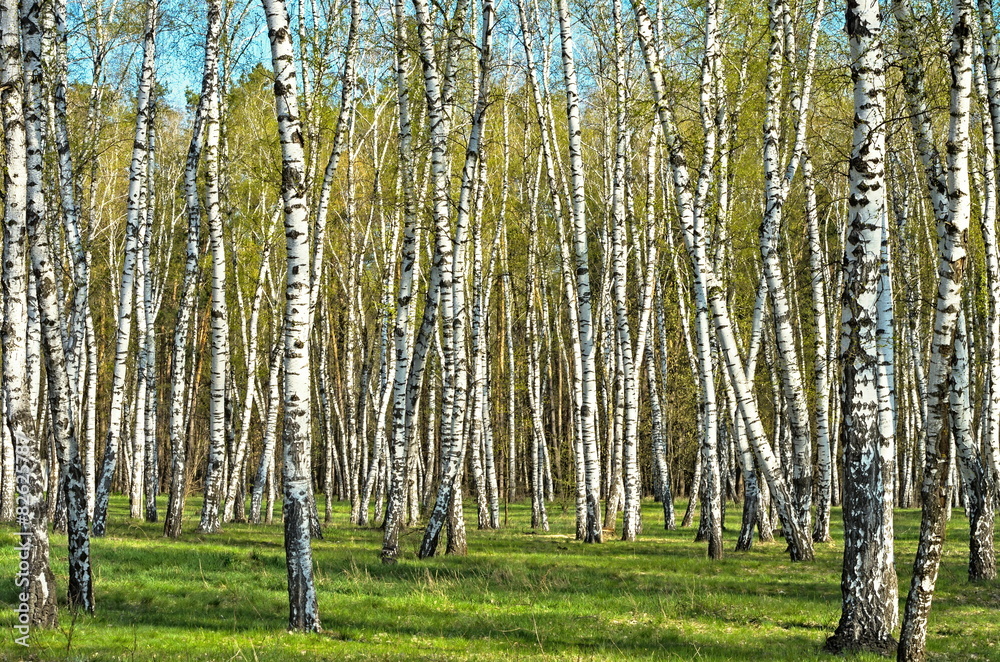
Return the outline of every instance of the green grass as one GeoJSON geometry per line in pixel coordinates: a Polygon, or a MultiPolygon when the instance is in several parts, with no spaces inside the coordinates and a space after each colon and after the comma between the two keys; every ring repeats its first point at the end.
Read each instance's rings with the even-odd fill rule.
{"type": "MultiPolygon", "coordinates": [[[[443,659],[688,660],[790,660],[833,659],[820,649],[839,621],[841,544],[818,544],[815,563],[789,563],[783,543],[759,544],[749,553],[733,553],[740,509],[728,508],[725,561],[708,562],[704,543],[692,543],[692,529],[663,532],[658,504],[644,502],[645,531],[638,542],[585,545],[573,540],[573,512],[558,503],[550,506],[551,533],[534,535],[526,524],[531,510],[520,504],[509,507],[509,527],[500,531],[469,530],[469,556],[416,560],[420,529],[405,534],[403,560],[390,568],[379,563],[380,531],[349,526],[346,504],[336,504],[337,519],[314,546],[322,635],[287,634],[286,580],[281,526],[228,525],[222,534],[206,537],[187,532],[179,542],[163,539],[161,525],[130,522],[125,499],[113,499],[108,536],[93,541],[97,616],[75,619],[63,608],[59,631],[32,631],[28,650],[13,644],[14,585],[5,578],[0,588],[0,660],[439,660],[443,659]]],[[[967,525],[961,510],[954,511],[929,629],[931,660],[1000,660],[1000,581],[970,586],[966,579],[967,525]]],[[[896,518],[897,556],[902,612],[919,523],[918,511],[899,511],[896,518]]],[[[65,536],[52,536],[53,560],[62,603],[67,580],[65,536]]],[[[0,528],[0,567],[4,576],[15,574],[12,528],[0,528]]],[[[186,529],[196,526],[198,500],[191,500],[186,529]]],[[[840,539],[840,511],[834,514],[834,537],[840,539]]],[[[475,525],[475,512],[467,509],[467,522],[475,525]]]]}

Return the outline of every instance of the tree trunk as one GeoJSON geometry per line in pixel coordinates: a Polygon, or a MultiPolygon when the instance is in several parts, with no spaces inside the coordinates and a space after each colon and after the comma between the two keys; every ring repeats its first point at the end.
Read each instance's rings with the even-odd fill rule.
{"type": "Polygon", "coordinates": [[[135,265],[138,251],[139,225],[143,222],[141,196],[146,168],[155,61],[155,40],[158,17],[158,0],[147,0],[144,30],[143,57],[139,78],[135,132],[129,172],[126,224],[126,237],[117,312],[117,324],[110,411],[103,464],[96,493],[93,527],[94,536],[103,536],[106,530],[107,510],[122,432],[122,422],[134,299],[135,265]]]}
{"type": "Polygon", "coordinates": [[[210,97],[212,74],[217,68],[221,14],[218,0],[208,0],[204,71],[198,107],[195,114],[184,174],[186,213],[188,223],[184,274],[173,340],[169,430],[171,459],[171,480],[167,511],[164,524],[164,535],[175,539],[180,536],[187,489],[187,426],[185,400],[191,387],[187,379],[187,360],[189,332],[196,299],[195,292],[199,273],[201,210],[197,181],[197,175],[202,146],[202,131],[210,97]]]}
{"type": "Polygon", "coordinates": [[[880,253],[884,234],[885,200],[885,76],[881,45],[881,17],[877,0],[848,6],[847,21],[854,89],[855,126],[850,170],[849,233],[845,244],[843,305],[840,360],[843,369],[841,442],[844,449],[844,494],[843,509],[845,546],[841,587],[843,596],[841,620],[835,633],[825,642],[828,651],[868,651],[890,655],[896,644],[892,634],[897,622],[897,585],[894,564],[891,471],[891,426],[886,426],[880,411],[883,392],[879,363],[880,291],[880,253]]]}
{"type": "Polygon", "coordinates": [[[900,636],[898,659],[910,662],[922,662],[926,656],[927,622],[940,563],[944,532],[951,491],[949,480],[955,442],[949,433],[950,395],[949,382],[967,258],[967,237],[970,220],[969,171],[968,157],[972,76],[971,0],[955,0],[953,4],[953,25],[949,58],[952,78],[950,105],[950,117],[944,197],[948,203],[944,215],[938,217],[938,284],[931,351],[931,364],[927,390],[927,414],[924,474],[921,490],[922,510],[920,538],[900,636]]]}
{"type": "Polygon", "coordinates": [[[3,392],[6,403],[6,423],[13,438],[16,473],[17,521],[19,525],[17,550],[20,563],[16,580],[23,594],[27,594],[27,622],[20,622],[16,629],[27,636],[29,627],[55,627],[58,621],[55,582],[49,563],[49,543],[44,505],[41,446],[30,404],[26,365],[27,343],[27,230],[26,226],[27,166],[21,49],[18,3],[4,0],[0,4],[0,107],[4,128],[5,168],[3,275],[2,281],[4,312],[2,331],[3,392]]]}
{"type": "Polygon", "coordinates": [[[282,172],[282,191],[287,258],[286,303],[284,319],[284,413],[283,436],[284,528],[289,600],[289,630],[317,632],[321,631],[313,574],[310,532],[310,460],[311,396],[309,364],[309,273],[308,210],[305,203],[304,174],[305,163],[297,98],[294,57],[287,11],[283,0],[262,0],[267,20],[275,78],[274,90],[283,163],[282,172]]]}

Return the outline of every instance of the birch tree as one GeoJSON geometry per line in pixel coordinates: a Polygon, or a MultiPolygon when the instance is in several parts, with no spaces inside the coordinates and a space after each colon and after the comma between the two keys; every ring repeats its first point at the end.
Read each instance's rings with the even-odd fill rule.
{"type": "Polygon", "coordinates": [[[849,232],[845,246],[840,348],[839,359],[843,370],[841,444],[844,449],[844,560],[841,586],[843,597],[841,620],[834,635],[827,641],[826,648],[834,652],[862,650],[888,654],[896,647],[892,634],[898,621],[893,539],[891,430],[887,436],[879,410],[883,395],[880,390],[878,332],[879,322],[880,258],[886,212],[885,143],[885,73],[881,39],[882,29],[878,0],[870,0],[848,6],[846,22],[851,51],[851,67],[854,90],[855,125],[850,169],[849,232]]]}
{"type": "Polygon", "coordinates": [[[28,249],[27,206],[28,185],[24,103],[24,87],[18,3],[4,0],[0,4],[0,107],[4,128],[5,168],[3,271],[2,281],[4,312],[2,331],[3,349],[3,388],[6,407],[6,423],[13,438],[17,500],[18,547],[20,582],[26,582],[21,588],[27,594],[28,626],[55,627],[58,621],[55,582],[50,565],[46,510],[44,504],[40,440],[30,406],[26,366],[27,340],[27,268],[28,249]]]}
{"type": "Polygon", "coordinates": [[[28,173],[26,187],[27,198],[26,215],[31,264],[37,286],[46,369],[51,427],[58,451],[61,477],[59,486],[49,486],[58,490],[67,510],[67,538],[69,550],[69,604],[93,614],[94,608],[86,495],[74,415],[75,411],[62,335],[60,307],[57,295],[57,283],[49,248],[44,188],[42,183],[44,139],[44,105],[42,78],[43,23],[40,19],[41,3],[34,1],[22,4],[21,13],[22,42],[24,47],[26,164],[28,173]]]}
{"type": "Polygon", "coordinates": [[[955,442],[949,432],[950,396],[949,380],[954,352],[956,330],[968,257],[967,238],[971,212],[969,185],[970,114],[972,78],[972,16],[970,0],[954,0],[949,58],[952,80],[950,99],[950,116],[945,175],[946,222],[938,222],[938,280],[927,392],[927,427],[923,481],[921,487],[921,531],[900,636],[898,659],[919,662],[926,657],[927,622],[940,563],[949,489],[948,480],[955,442]]]}
{"type": "Polygon", "coordinates": [[[580,343],[580,373],[581,377],[580,412],[582,439],[582,452],[585,476],[586,529],[585,542],[603,542],[603,529],[600,508],[600,459],[598,450],[596,426],[596,364],[594,354],[594,329],[592,309],[586,210],[584,189],[585,179],[582,157],[579,96],[573,37],[567,0],[559,0],[557,4],[564,81],[566,85],[566,108],[568,128],[573,253],[576,266],[576,301],[580,343]]]}
{"type": "Polygon", "coordinates": [[[209,418],[209,444],[208,463],[205,475],[205,495],[198,531],[204,533],[215,533],[221,530],[219,503],[225,491],[226,435],[227,379],[230,369],[229,320],[226,298],[226,262],[220,199],[219,139],[220,135],[220,97],[218,68],[206,69],[201,92],[206,95],[204,124],[205,138],[204,148],[205,174],[205,209],[208,221],[209,245],[211,260],[211,352],[209,418]]]}
{"type": "Polygon", "coordinates": [[[139,226],[144,220],[142,213],[142,189],[146,166],[156,51],[156,36],[159,4],[157,0],[147,0],[144,26],[143,57],[140,71],[136,107],[136,118],[132,154],[129,169],[129,181],[126,223],[126,236],[118,301],[111,403],[104,457],[97,489],[93,523],[94,536],[104,536],[106,529],[108,503],[122,435],[122,420],[124,413],[125,389],[134,304],[135,266],[138,254],[139,226]]]}
{"type": "Polygon", "coordinates": [[[289,600],[289,630],[317,632],[321,630],[313,574],[310,534],[310,470],[309,444],[311,421],[311,394],[309,366],[309,271],[308,214],[303,187],[305,163],[297,97],[296,71],[287,10],[283,0],[262,0],[268,27],[274,77],[275,104],[282,154],[282,192],[287,261],[284,324],[284,373],[283,470],[284,498],[283,513],[289,600]]]}
{"type": "Polygon", "coordinates": [[[167,513],[164,524],[164,534],[175,539],[180,535],[186,494],[187,455],[185,430],[187,426],[185,398],[188,392],[187,365],[191,318],[194,310],[199,269],[201,218],[202,210],[197,183],[197,176],[202,147],[204,118],[211,95],[209,85],[213,71],[217,71],[219,34],[221,26],[221,13],[218,0],[209,0],[207,7],[207,22],[201,95],[193,119],[192,134],[187,154],[184,177],[187,230],[184,270],[173,340],[169,430],[171,450],[171,479],[167,513]]]}

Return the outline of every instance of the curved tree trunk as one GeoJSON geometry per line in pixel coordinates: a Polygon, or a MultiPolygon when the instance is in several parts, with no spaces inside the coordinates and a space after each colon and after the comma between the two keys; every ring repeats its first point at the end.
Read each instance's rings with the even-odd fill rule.
{"type": "MultiPolygon", "coordinates": [[[[967,237],[971,214],[969,188],[969,137],[972,75],[971,0],[954,0],[953,5],[953,26],[949,58],[952,77],[949,132],[943,196],[947,205],[944,215],[938,215],[938,270],[939,278],[934,320],[930,373],[928,378],[926,439],[924,473],[921,489],[922,511],[920,537],[900,637],[898,659],[910,662],[922,662],[926,655],[927,622],[940,563],[945,526],[951,495],[950,476],[955,442],[949,433],[950,397],[950,377],[967,257],[967,237]]],[[[925,168],[930,172],[936,166],[925,157],[925,168]]],[[[927,150],[921,150],[923,156],[931,156],[927,150]]]]}
{"type": "Polygon", "coordinates": [[[187,408],[185,404],[189,388],[187,377],[188,341],[195,304],[195,289],[198,281],[200,249],[201,207],[197,183],[197,173],[201,154],[204,119],[209,98],[211,74],[217,67],[221,16],[219,0],[209,0],[208,4],[204,70],[199,104],[194,117],[184,176],[186,213],[188,223],[184,274],[173,339],[172,373],[171,377],[169,430],[171,459],[171,479],[167,511],[164,523],[164,535],[176,539],[181,532],[186,492],[187,455],[186,448],[187,408]]]}
{"type": "Polygon", "coordinates": [[[143,59],[140,72],[134,140],[129,171],[129,183],[126,220],[126,237],[118,304],[110,411],[104,458],[96,493],[93,527],[94,536],[103,536],[106,530],[107,510],[122,434],[122,423],[134,301],[135,266],[138,255],[139,225],[146,220],[142,216],[142,191],[146,170],[156,50],[155,40],[158,17],[158,0],[147,0],[143,47],[143,59]]]}

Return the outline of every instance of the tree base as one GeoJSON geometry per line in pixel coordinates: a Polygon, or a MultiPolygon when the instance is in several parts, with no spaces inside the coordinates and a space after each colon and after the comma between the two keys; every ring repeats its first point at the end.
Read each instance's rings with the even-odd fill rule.
{"type": "Polygon", "coordinates": [[[838,632],[827,639],[824,648],[826,652],[837,654],[867,652],[889,657],[895,657],[898,644],[891,636],[881,637],[864,634],[858,636],[854,633],[844,633],[838,632]]]}

